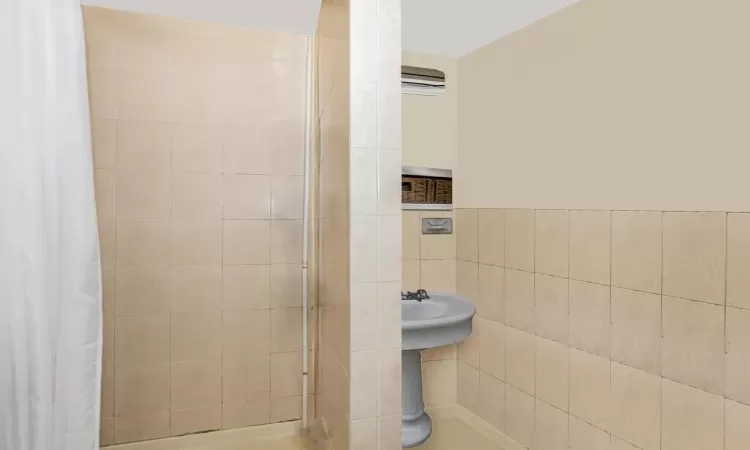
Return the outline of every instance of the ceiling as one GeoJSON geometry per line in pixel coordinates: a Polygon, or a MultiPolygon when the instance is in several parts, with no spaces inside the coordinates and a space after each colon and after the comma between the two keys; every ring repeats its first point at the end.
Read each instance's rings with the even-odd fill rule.
{"type": "Polygon", "coordinates": [[[402,27],[403,50],[459,57],[528,25],[578,1],[579,0],[403,0],[402,27]]]}
{"type": "MultiPolygon", "coordinates": [[[[403,49],[410,51],[459,57],[534,22],[578,1],[574,0],[402,0],[403,10],[403,49]]],[[[278,30],[298,34],[313,35],[316,30],[321,0],[82,0],[83,4],[154,14],[278,30]]]]}

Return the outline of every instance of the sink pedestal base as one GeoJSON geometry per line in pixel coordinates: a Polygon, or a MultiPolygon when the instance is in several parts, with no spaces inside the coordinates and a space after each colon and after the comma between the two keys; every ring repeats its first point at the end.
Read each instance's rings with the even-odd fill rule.
{"type": "Polygon", "coordinates": [[[423,443],[430,437],[432,430],[432,420],[426,412],[423,398],[421,364],[421,350],[404,350],[402,354],[403,412],[402,419],[402,447],[407,448],[414,447],[423,443]]]}

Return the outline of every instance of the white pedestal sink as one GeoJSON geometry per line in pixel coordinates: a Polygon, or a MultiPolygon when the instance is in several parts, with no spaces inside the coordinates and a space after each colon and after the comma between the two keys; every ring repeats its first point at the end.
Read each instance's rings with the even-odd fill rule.
{"type": "Polygon", "coordinates": [[[430,298],[419,301],[415,300],[402,300],[402,362],[403,392],[402,447],[408,448],[420,445],[428,439],[432,431],[432,422],[424,409],[421,367],[421,350],[461,342],[472,333],[472,319],[476,310],[472,303],[456,295],[429,293],[430,298]]]}

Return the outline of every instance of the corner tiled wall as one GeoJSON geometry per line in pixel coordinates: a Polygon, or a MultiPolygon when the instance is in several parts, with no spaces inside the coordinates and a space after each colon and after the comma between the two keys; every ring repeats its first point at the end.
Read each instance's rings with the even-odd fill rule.
{"type": "Polygon", "coordinates": [[[750,416],[750,289],[747,275],[750,268],[750,214],[710,212],[539,210],[458,210],[457,290],[478,304],[474,335],[458,348],[458,402],[529,449],[747,450],[750,416]]]}
{"type": "Polygon", "coordinates": [[[351,448],[359,450],[393,450],[401,448],[401,332],[400,326],[401,250],[401,204],[400,199],[401,151],[401,98],[400,75],[401,47],[401,2],[397,0],[350,0],[351,40],[350,54],[351,58],[351,144],[349,164],[350,204],[350,271],[351,319],[351,448]]]}
{"type": "Polygon", "coordinates": [[[102,445],[296,419],[301,415],[301,264],[302,168],[304,141],[305,37],[86,7],[84,11],[96,177],[96,189],[105,292],[102,445]]]}
{"type": "MultiPolygon", "coordinates": [[[[411,291],[421,288],[431,292],[456,293],[456,240],[455,219],[454,221],[454,233],[445,235],[422,235],[421,224],[423,218],[454,218],[453,211],[404,211],[402,217],[402,242],[403,274],[402,289],[411,291]]],[[[456,345],[452,345],[428,350],[422,352],[422,364],[424,401],[427,406],[440,406],[456,404],[456,345]]]]}
{"type": "Polygon", "coordinates": [[[315,173],[316,195],[314,215],[318,230],[316,234],[318,254],[317,267],[320,330],[318,350],[317,424],[327,431],[332,446],[337,450],[349,449],[350,383],[350,312],[349,275],[349,130],[350,125],[349,58],[349,0],[323,0],[322,5],[317,40],[317,108],[315,173]]]}

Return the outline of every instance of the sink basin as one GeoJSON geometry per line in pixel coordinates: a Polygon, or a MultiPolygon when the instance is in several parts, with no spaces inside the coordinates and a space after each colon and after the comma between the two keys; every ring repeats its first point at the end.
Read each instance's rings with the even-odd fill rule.
{"type": "Polygon", "coordinates": [[[476,311],[475,306],[468,301],[456,295],[435,293],[429,293],[430,298],[422,300],[402,300],[402,381],[403,385],[402,414],[402,445],[405,449],[423,444],[430,436],[432,431],[432,421],[424,409],[421,367],[421,350],[461,342],[472,333],[472,319],[476,311]]]}
{"type": "Polygon", "coordinates": [[[431,293],[430,298],[421,301],[413,300],[402,300],[402,350],[426,349],[456,343],[462,341],[468,337],[472,329],[472,319],[476,310],[474,305],[468,301],[458,296],[449,294],[431,293]]]}

